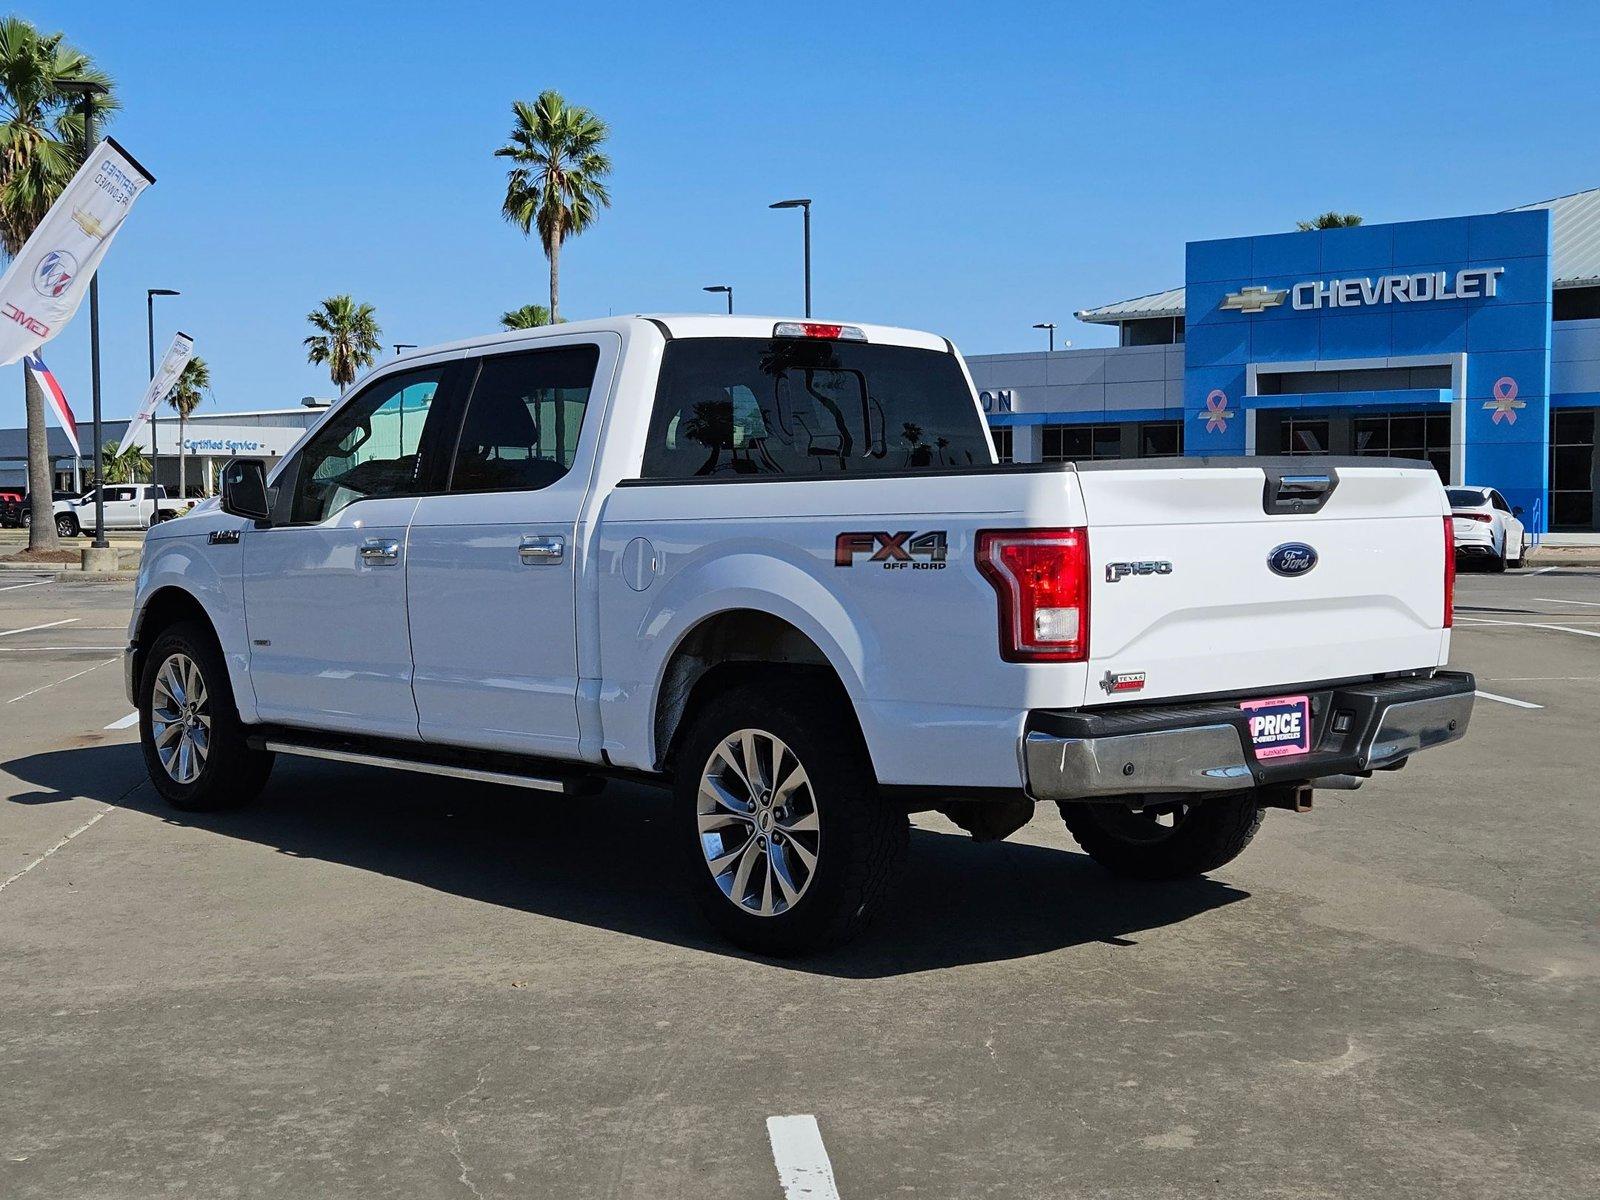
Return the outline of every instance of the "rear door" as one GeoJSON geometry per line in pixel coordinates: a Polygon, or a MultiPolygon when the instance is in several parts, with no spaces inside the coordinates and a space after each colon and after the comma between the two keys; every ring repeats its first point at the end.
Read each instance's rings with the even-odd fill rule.
{"type": "Polygon", "coordinates": [[[1439,664],[1443,655],[1444,493],[1431,470],[1263,460],[1262,465],[1079,468],[1087,516],[1091,557],[1090,656],[1085,704],[1133,702],[1354,678],[1439,664]]]}
{"type": "Polygon", "coordinates": [[[576,581],[580,517],[598,433],[598,404],[607,392],[622,341],[615,333],[541,340],[537,350],[486,356],[469,364],[476,372],[444,492],[422,498],[411,521],[407,571],[415,696],[422,737],[443,743],[559,757],[578,756],[576,581]]]}

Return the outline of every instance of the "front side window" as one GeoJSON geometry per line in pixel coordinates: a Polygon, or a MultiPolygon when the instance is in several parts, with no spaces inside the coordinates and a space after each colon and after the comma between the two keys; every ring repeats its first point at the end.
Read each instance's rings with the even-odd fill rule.
{"type": "Polygon", "coordinates": [[[591,343],[488,358],[483,361],[469,399],[451,477],[451,492],[533,490],[549,486],[570,471],[599,360],[599,348],[591,343]]]}
{"type": "Polygon", "coordinates": [[[291,516],[295,523],[321,523],[355,501],[406,494],[417,489],[418,451],[444,368],[433,367],[380,379],[337,412],[313,437],[301,454],[291,516]]]}
{"type": "Polygon", "coordinates": [[[954,354],[906,347],[808,339],[695,338],[670,341],[664,353],[642,473],[648,479],[709,477],[865,475],[992,465],[990,445],[971,392],[954,354]]]}

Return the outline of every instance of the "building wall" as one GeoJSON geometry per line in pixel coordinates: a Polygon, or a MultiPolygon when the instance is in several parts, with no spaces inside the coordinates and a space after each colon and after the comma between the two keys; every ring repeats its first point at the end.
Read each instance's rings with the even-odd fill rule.
{"type": "MultiPolygon", "coordinates": [[[[1249,444],[1247,410],[1258,406],[1251,369],[1353,369],[1434,362],[1459,364],[1453,402],[1452,447],[1456,478],[1491,483],[1530,513],[1541,511],[1548,480],[1548,403],[1551,362],[1551,224],[1548,209],[1458,218],[1197,242],[1187,245],[1185,392],[1188,454],[1244,454],[1249,444]],[[1462,271],[1501,267],[1493,296],[1296,309],[1295,288],[1311,284],[1446,272],[1452,280],[1462,271]],[[1289,295],[1256,313],[1224,307],[1250,287],[1289,295]]],[[[1330,395],[1318,402],[1332,408],[1423,406],[1440,401],[1421,392],[1330,395]]]]}

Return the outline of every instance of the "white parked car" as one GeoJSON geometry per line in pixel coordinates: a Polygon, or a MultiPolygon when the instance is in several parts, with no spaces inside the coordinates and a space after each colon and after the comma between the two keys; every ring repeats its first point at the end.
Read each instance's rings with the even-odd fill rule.
{"type": "Polygon", "coordinates": [[[1504,571],[1507,567],[1522,568],[1526,563],[1527,536],[1520,518],[1522,509],[1510,506],[1498,491],[1490,487],[1462,486],[1447,488],[1447,498],[1451,507],[1456,553],[1459,559],[1485,562],[1493,571],[1504,571]]]}
{"type": "Polygon", "coordinates": [[[1225,865],[1251,841],[1266,807],[1307,810],[1314,787],[1349,788],[1467,730],[1474,679],[1446,669],[1452,612],[1450,515],[1432,468],[1409,460],[1267,458],[999,465],[965,364],[946,338],[900,329],[745,317],[663,317],[578,322],[440,346],[385,364],[330,410],[270,474],[258,458],[228,464],[221,503],[147,534],[125,662],[148,770],[157,790],[180,809],[241,804],[262,788],[276,754],[302,755],[531,788],[576,805],[606,776],[657,782],[671,792],[663,859],[686,858],[695,895],[724,934],[761,952],[795,953],[850,936],[895,883],[913,811],[939,810],[980,838],[1006,837],[1051,801],[1085,851],[1110,869],[1142,879],[1190,876],[1225,865]]]}
{"type": "MultiPolygon", "coordinates": [[[[142,530],[180,514],[176,501],[169,500],[164,486],[106,484],[104,488],[103,508],[106,530],[142,530]]],[[[91,535],[96,532],[96,490],[92,488],[77,497],[55,501],[53,507],[58,533],[62,536],[91,535]]]]}

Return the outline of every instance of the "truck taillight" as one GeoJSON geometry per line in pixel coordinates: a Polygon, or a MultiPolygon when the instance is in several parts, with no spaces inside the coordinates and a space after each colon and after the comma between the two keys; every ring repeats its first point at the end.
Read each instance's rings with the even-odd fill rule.
{"type": "Polygon", "coordinates": [[[999,598],[1000,651],[1004,661],[1019,662],[1041,661],[1070,662],[1087,660],[1090,629],[1087,531],[1083,528],[980,531],[977,538],[976,555],[979,572],[994,586],[999,598]]]}
{"type": "Polygon", "coordinates": [[[1456,572],[1453,526],[1453,518],[1448,516],[1443,519],[1444,539],[1444,582],[1443,627],[1447,629],[1453,627],[1453,602],[1456,572]]]}

